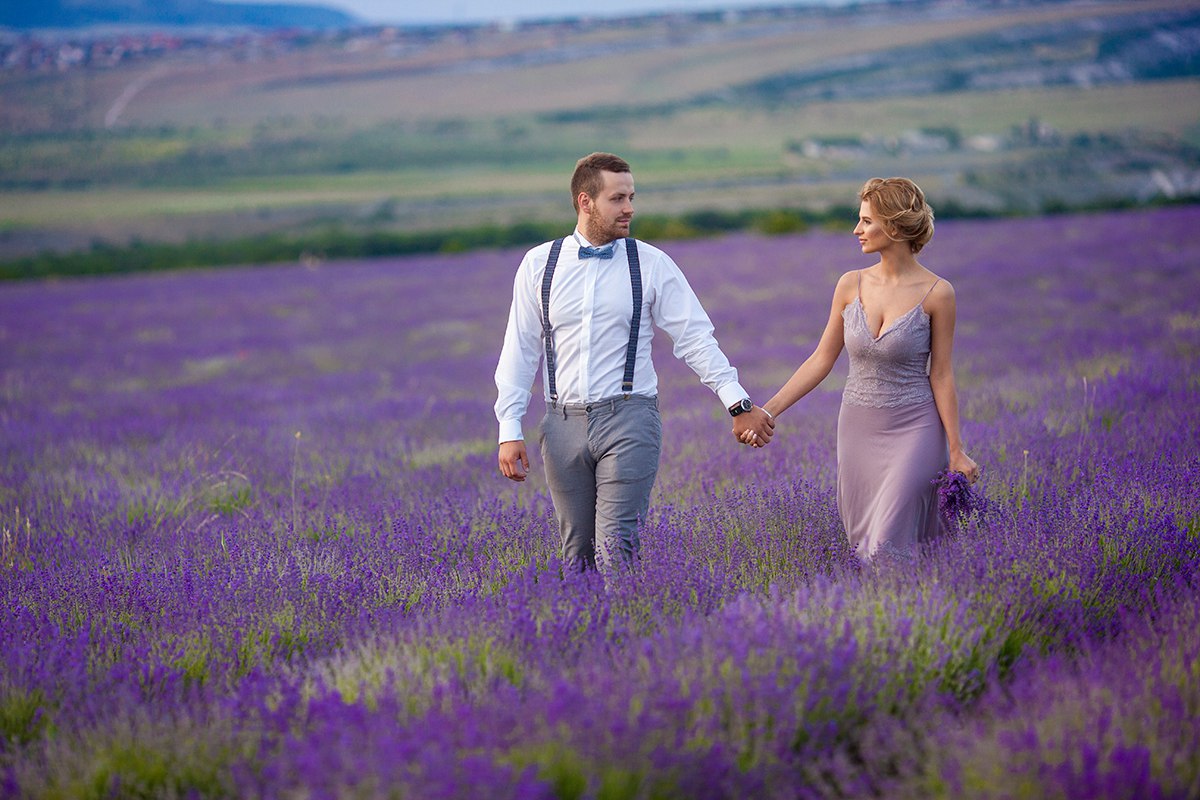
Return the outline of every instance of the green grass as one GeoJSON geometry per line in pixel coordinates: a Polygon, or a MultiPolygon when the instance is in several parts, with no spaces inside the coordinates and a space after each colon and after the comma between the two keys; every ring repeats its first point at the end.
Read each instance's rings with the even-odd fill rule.
{"type": "MultiPolygon", "coordinates": [[[[1180,137],[1196,137],[1194,109],[1200,105],[1200,80],[1188,79],[1145,85],[1080,89],[1062,88],[994,94],[975,93],[816,104],[775,111],[703,108],[605,125],[538,122],[527,117],[496,120],[493,124],[465,126],[439,136],[427,127],[384,125],[352,135],[300,125],[293,130],[165,130],[13,137],[0,139],[0,173],[7,188],[0,203],[0,231],[97,229],[110,241],[156,229],[155,220],[195,221],[217,216],[286,213],[352,215],[374,206],[404,229],[431,227],[416,211],[391,211],[389,204],[420,209],[433,199],[450,206],[463,226],[503,221],[504,206],[561,208],[568,213],[566,182],[573,159],[593,148],[623,152],[634,163],[641,195],[657,211],[673,214],[704,207],[820,204],[847,194],[867,171],[888,165],[844,165],[796,157],[789,149],[803,139],[950,127],[964,134],[1003,133],[1035,116],[1067,133],[1122,131],[1134,120],[1144,130],[1180,137]],[[848,167],[855,180],[838,177],[848,167]]],[[[994,158],[962,153],[944,158],[945,169],[985,168],[994,158]]]]}

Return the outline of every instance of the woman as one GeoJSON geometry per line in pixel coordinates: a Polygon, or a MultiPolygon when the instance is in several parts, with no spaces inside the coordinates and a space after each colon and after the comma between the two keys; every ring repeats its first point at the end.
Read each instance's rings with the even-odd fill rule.
{"type": "MultiPolygon", "coordinates": [[[[939,534],[941,527],[933,478],[948,466],[974,483],[980,469],[965,452],[960,432],[957,394],[951,360],[956,312],[954,287],[919,263],[916,256],[932,236],[934,215],[919,187],[904,177],[868,180],[859,193],[860,217],[854,232],[864,253],[879,255],[875,265],[843,274],[836,285],[829,319],[815,351],[763,408],[776,417],[816,387],[830,372],[844,345],[849,352],[850,368],[838,420],[837,501],[848,539],[860,559],[869,560],[879,555],[913,556],[919,543],[939,534]]],[[[743,442],[758,444],[748,431],[743,442]]]]}

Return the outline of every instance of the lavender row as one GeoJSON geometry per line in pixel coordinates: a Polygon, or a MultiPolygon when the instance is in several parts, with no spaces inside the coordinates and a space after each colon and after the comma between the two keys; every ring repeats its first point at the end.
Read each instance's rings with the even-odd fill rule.
{"type": "MultiPolygon", "coordinates": [[[[910,571],[864,572],[849,558],[832,495],[837,379],[780,420],[778,440],[762,452],[736,446],[717,402],[662,350],[665,454],[641,563],[629,574],[564,578],[544,485],[512,487],[495,473],[490,378],[517,255],[510,252],[299,268],[271,268],[6,287],[0,295],[4,405],[0,409],[0,764],[6,793],[34,796],[378,796],[834,796],[1017,793],[1037,783],[1058,796],[1187,795],[1196,703],[1178,677],[1192,667],[1200,508],[1196,488],[1200,278],[1188,262],[1200,210],[1184,208],[1132,214],[942,224],[925,260],[955,283],[960,299],[958,362],[967,440],[984,471],[988,506],[910,571]],[[1098,696],[1120,692],[1146,721],[1141,751],[1117,736],[1098,696]],[[1123,652],[1140,653],[1137,669],[1113,669],[1123,652]],[[1078,689],[1054,695],[1063,674],[1078,689]]],[[[816,341],[837,273],[856,266],[845,234],[672,244],[755,396],[773,391],[816,341]]]]}

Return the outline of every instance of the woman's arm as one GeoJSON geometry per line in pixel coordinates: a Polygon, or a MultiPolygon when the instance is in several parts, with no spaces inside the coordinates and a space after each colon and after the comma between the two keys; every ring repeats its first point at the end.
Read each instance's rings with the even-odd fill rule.
{"type": "Polygon", "coordinates": [[[946,433],[949,456],[949,470],[963,473],[972,483],[977,479],[979,470],[977,465],[965,452],[960,430],[959,405],[952,363],[953,340],[956,321],[956,301],[954,289],[948,281],[942,280],[926,302],[931,328],[930,384],[939,415],[946,433]]]}
{"type": "Polygon", "coordinates": [[[839,280],[834,291],[829,318],[816,348],[772,398],[762,406],[774,417],[782,413],[807,394],[828,376],[844,346],[844,335],[842,313],[848,303],[852,301],[856,290],[855,271],[843,275],[839,280]]]}

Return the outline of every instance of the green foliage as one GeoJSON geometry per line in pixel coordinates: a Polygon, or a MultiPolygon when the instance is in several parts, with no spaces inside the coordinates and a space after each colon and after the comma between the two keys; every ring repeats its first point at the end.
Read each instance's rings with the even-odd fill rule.
{"type": "Polygon", "coordinates": [[[795,210],[778,209],[768,212],[755,222],[755,228],[760,232],[770,235],[777,235],[804,232],[808,228],[808,224],[802,215],[795,210]]]}
{"type": "Polygon", "coordinates": [[[553,785],[554,796],[560,800],[577,800],[583,796],[587,786],[586,768],[579,754],[569,749],[550,743],[543,748],[537,759],[541,765],[541,775],[553,785]]]}
{"type": "Polygon", "coordinates": [[[234,754],[228,744],[207,740],[214,732],[190,730],[186,727],[156,731],[139,730],[146,724],[124,720],[109,735],[88,737],[77,755],[70,762],[59,765],[48,784],[40,788],[39,796],[82,800],[106,798],[217,797],[230,796],[225,767],[234,754]]]}
{"type": "Polygon", "coordinates": [[[42,691],[38,690],[28,693],[18,690],[8,690],[0,698],[0,743],[4,744],[6,749],[11,746],[25,744],[39,737],[47,725],[47,718],[45,714],[45,697],[42,691]]]}
{"type": "MultiPolygon", "coordinates": [[[[134,241],[124,246],[96,242],[88,251],[65,253],[48,252],[0,263],[0,280],[13,280],[154,271],[236,265],[371,258],[428,253],[454,253],[486,248],[531,246],[563,234],[563,221],[528,221],[506,226],[490,225],[421,232],[396,232],[372,228],[360,229],[332,226],[293,236],[278,233],[232,239],[194,239],[180,244],[134,241]]],[[[849,207],[835,206],[823,212],[781,209],[726,211],[703,209],[675,216],[653,215],[638,218],[636,236],[648,241],[696,238],[743,230],[775,235],[799,233],[815,225],[844,228],[853,217],[849,207]]],[[[983,212],[953,208],[948,216],[958,213],[969,216],[983,212]]]]}
{"type": "Polygon", "coordinates": [[[229,515],[247,508],[253,503],[253,495],[249,485],[241,485],[225,493],[214,493],[208,502],[208,507],[212,512],[224,515],[229,515]]]}
{"type": "Polygon", "coordinates": [[[205,129],[141,128],[107,131],[88,130],[0,136],[0,190],[82,189],[107,186],[209,186],[232,180],[379,172],[425,168],[432,164],[455,164],[457,169],[498,164],[533,169],[550,161],[569,163],[579,156],[576,143],[543,137],[531,148],[527,137],[511,137],[504,127],[451,119],[417,123],[389,122],[358,130],[345,130],[339,125],[296,125],[281,121],[260,123],[252,128],[221,131],[205,129]]]}

